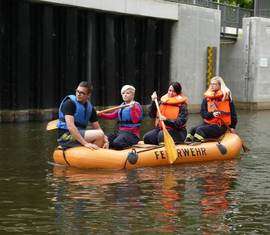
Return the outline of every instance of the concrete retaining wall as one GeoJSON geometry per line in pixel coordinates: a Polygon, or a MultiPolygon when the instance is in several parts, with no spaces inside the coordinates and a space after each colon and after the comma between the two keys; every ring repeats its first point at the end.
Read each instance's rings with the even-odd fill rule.
{"type": "Polygon", "coordinates": [[[35,2],[46,2],[55,4],[59,4],[63,5],[80,7],[90,9],[94,9],[102,11],[106,11],[116,13],[144,16],[165,19],[174,20],[178,20],[178,3],[166,1],[150,0],[35,0],[35,2]]]}
{"type": "Polygon", "coordinates": [[[220,75],[224,80],[227,85],[231,90],[233,95],[233,98],[238,101],[244,101],[246,96],[245,81],[246,83],[245,76],[245,53],[243,33],[241,33],[235,43],[229,43],[221,44],[220,49],[220,75]]]}
{"type": "MultiPolygon", "coordinates": [[[[198,112],[206,86],[207,60],[207,46],[217,47],[217,59],[216,63],[219,68],[219,73],[224,79],[228,86],[232,91],[234,99],[238,107],[253,109],[270,109],[270,19],[262,18],[245,18],[243,22],[243,30],[235,43],[230,43],[220,44],[220,11],[206,8],[163,1],[151,0],[102,0],[98,1],[94,0],[36,0],[36,2],[46,2],[87,8],[124,14],[130,14],[174,20],[171,38],[171,48],[170,81],[178,81],[182,84],[183,92],[188,96],[190,107],[190,112],[198,112]]],[[[14,111],[9,112],[2,110],[0,113],[0,122],[11,121],[20,121],[50,119],[56,115],[56,110],[14,111]]]]}
{"type": "Polygon", "coordinates": [[[245,18],[243,21],[243,34],[240,35],[235,44],[225,44],[221,46],[220,74],[223,76],[228,85],[231,89],[238,107],[246,109],[270,109],[270,19],[254,17],[250,18],[245,18]]]}
{"type": "Polygon", "coordinates": [[[174,24],[172,32],[171,57],[171,72],[170,77],[172,81],[179,81],[182,85],[184,93],[188,96],[190,107],[190,111],[193,112],[198,111],[206,86],[207,60],[207,47],[211,46],[219,48],[220,42],[220,12],[216,10],[205,8],[182,4],[179,4],[179,21],[174,24]]]}

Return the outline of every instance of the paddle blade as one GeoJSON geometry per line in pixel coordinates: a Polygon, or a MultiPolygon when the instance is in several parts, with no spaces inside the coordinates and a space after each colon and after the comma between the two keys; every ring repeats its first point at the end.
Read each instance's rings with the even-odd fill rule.
{"type": "Polygon", "coordinates": [[[173,164],[177,158],[177,154],[176,147],[174,141],[169,133],[166,128],[163,128],[164,141],[165,147],[167,153],[168,159],[170,164],[173,164]]]}
{"type": "Polygon", "coordinates": [[[242,140],[242,148],[244,152],[249,152],[250,150],[244,143],[242,140]]]}
{"type": "Polygon", "coordinates": [[[57,127],[58,119],[54,120],[53,120],[48,123],[46,129],[47,131],[57,129],[57,127]]]}

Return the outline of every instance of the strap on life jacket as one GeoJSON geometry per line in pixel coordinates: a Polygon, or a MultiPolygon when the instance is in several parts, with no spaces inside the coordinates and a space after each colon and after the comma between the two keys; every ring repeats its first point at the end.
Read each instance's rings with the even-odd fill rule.
{"type": "MultiPolygon", "coordinates": [[[[167,93],[166,95],[165,95],[161,97],[160,108],[161,114],[164,116],[168,119],[172,120],[176,120],[178,117],[180,113],[181,107],[183,104],[187,104],[187,98],[183,94],[172,97],[168,97],[167,93]]],[[[160,121],[159,122],[158,112],[157,114],[156,125],[159,125],[160,128],[162,128],[162,125],[160,121]]],[[[167,126],[167,128],[172,128],[169,126],[167,126]]],[[[184,125],[179,128],[186,126],[184,125]]]]}
{"type": "Polygon", "coordinates": [[[207,106],[208,112],[219,112],[221,113],[220,117],[215,117],[209,120],[210,119],[204,119],[204,122],[210,124],[214,124],[225,125],[229,126],[231,123],[231,117],[230,106],[230,102],[228,99],[223,101],[218,101],[214,99],[211,99],[207,98],[207,106]]]}

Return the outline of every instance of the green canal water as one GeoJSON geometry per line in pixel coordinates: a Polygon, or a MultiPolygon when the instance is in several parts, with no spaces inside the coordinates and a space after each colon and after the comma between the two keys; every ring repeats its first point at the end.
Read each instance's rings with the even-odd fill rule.
{"type": "MultiPolygon", "coordinates": [[[[53,149],[56,145],[55,132],[45,132],[46,123],[0,124],[0,234],[175,234],[269,234],[270,228],[270,185],[269,181],[270,163],[270,143],[269,110],[259,112],[239,112],[238,132],[252,151],[249,154],[243,153],[235,160],[152,168],[145,168],[128,171],[96,170],[82,170],[57,167],[50,164],[53,149]]],[[[200,121],[198,115],[190,115],[188,126],[197,125],[200,121]]],[[[103,122],[106,131],[113,130],[113,125],[109,122],[103,122]]],[[[143,132],[150,128],[147,121],[143,132]]]]}

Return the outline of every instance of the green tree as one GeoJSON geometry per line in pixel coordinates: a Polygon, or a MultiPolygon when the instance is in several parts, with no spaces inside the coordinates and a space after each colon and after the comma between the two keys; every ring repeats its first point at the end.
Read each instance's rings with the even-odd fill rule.
{"type": "MultiPolygon", "coordinates": [[[[247,8],[252,9],[254,8],[254,0],[221,0],[218,2],[223,3],[233,5],[238,5],[243,8],[247,8]]],[[[219,1],[215,0],[217,2],[219,1]]]]}

